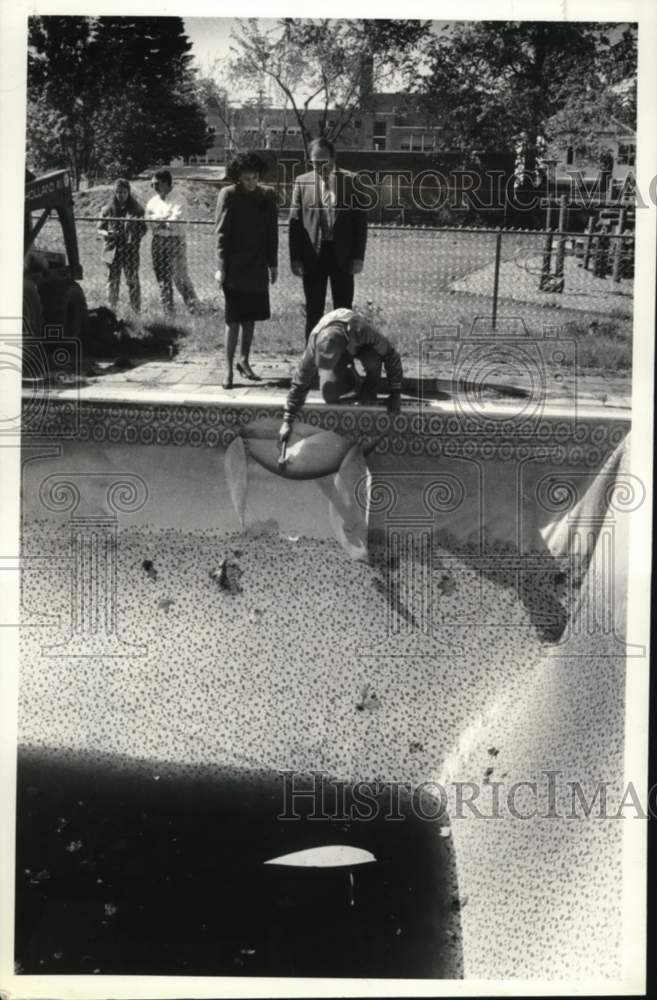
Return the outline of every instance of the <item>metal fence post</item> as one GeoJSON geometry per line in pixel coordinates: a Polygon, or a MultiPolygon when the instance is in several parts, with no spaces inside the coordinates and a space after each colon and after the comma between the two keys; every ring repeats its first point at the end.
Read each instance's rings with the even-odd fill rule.
{"type": "Polygon", "coordinates": [[[499,277],[501,258],[502,230],[498,228],[496,236],[495,264],[494,273],[493,299],[492,310],[492,329],[496,330],[499,290],[499,277]]]}
{"type": "Polygon", "coordinates": [[[560,235],[558,240],[555,261],[555,282],[552,290],[559,292],[563,292],[564,288],[564,270],[565,248],[566,238],[564,234],[567,228],[566,224],[567,214],[567,201],[565,195],[561,195],[560,200],[559,210],[558,231],[560,235]]]}
{"type": "Polygon", "coordinates": [[[625,218],[625,209],[620,207],[617,228],[617,236],[614,249],[612,276],[612,280],[617,283],[620,282],[620,275],[623,247],[624,241],[622,235],[624,230],[625,218]]]}
{"type": "Polygon", "coordinates": [[[593,273],[595,277],[606,278],[608,269],[609,261],[610,238],[609,233],[609,226],[604,223],[599,223],[599,234],[597,239],[593,273]]]}
{"type": "Polygon", "coordinates": [[[547,204],[545,225],[546,233],[544,247],[542,268],[539,280],[539,290],[545,290],[549,285],[551,269],[552,243],[552,233],[551,229],[552,221],[552,204],[547,204]]]}
{"type": "Polygon", "coordinates": [[[588,271],[592,252],[592,245],[594,237],[595,221],[593,215],[590,215],[588,221],[586,230],[585,247],[583,264],[583,268],[588,271]]]}

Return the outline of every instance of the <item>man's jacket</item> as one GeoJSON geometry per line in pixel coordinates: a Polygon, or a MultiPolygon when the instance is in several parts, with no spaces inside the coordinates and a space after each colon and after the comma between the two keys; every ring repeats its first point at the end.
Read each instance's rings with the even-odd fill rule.
{"type": "Polygon", "coordinates": [[[112,201],[101,208],[100,216],[101,220],[97,230],[105,239],[103,258],[109,262],[113,259],[116,253],[138,250],[140,242],[148,230],[144,218],[144,208],[132,197],[122,208],[112,201]]]}
{"type": "Polygon", "coordinates": [[[402,363],[398,352],[387,338],[351,309],[340,308],[327,313],[312,330],[309,336],[305,351],[293,377],[285,408],[285,416],[293,419],[303,405],[307,394],[318,374],[321,343],[325,331],[331,326],[331,338],[343,339],[345,351],[354,358],[363,347],[370,347],[381,356],[388,382],[390,392],[401,392],[403,375],[402,363]]]}
{"type": "MultiPolygon", "coordinates": [[[[337,262],[340,268],[348,273],[350,264],[355,260],[364,261],[367,238],[367,213],[364,207],[366,194],[358,192],[355,174],[336,168],[334,175],[335,198],[333,236],[333,244],[337,262]]],[[[311,273],[317,265],[321,243],[320,216],[322,206],[321,189],[317,173],[312,171],[297,177],[294,184],[289,219],[289,245],[291,262],[301,261],[305,273],[311,273]]]]}

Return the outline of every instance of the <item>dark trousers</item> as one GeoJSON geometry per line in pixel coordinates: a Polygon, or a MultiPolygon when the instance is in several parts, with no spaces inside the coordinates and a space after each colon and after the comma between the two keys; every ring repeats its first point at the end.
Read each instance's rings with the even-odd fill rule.
{"type": "Polygon", "coordinates": [[[305,336],[307,341],[311,331],[324,314],[327,287],[330,280],[333,308],[352,308],[354,292],[354,277],[341,269],[337,263],[333,243],[322,243],[316,268],[303,276],[303,284],[306,306],[306,323],[305,336]]]}
{"type": "Polygon", "coordinates": [[[379,389],[382,364],[382,358],[373,348],[366,346],[361,348],[355,356],[363,367],[365,372],[364,382],[357,375],[353,364],[354,358],[347,353],[342,354],[335,367],[335,382],[329,384],[330,388],[325,391],[324,396],[326,402],[334,403],[341,397],[353,391],[358,388],[363,395],[375,397],[379,389]]]}
{"type": "Polygon", "coordinates": [[[139,312],[141,301],[139,274],[139,250],[126,249],[117,251],[112,261],[107,263],[107,297],[110,308],[115,309],[118,302],[121,273],[125,274],[129,295],[130,305],[135,312],[139,312]]]}
{"type": "Polygon", "coordinates": [[[187,269],[186,248],[185,240],[177,236],[169,237],[159,236],[155,234],[152,241],[152,258],[155,274],[160,290],[161,301],[163,310],[169,313],[173,312],[173,283],[189,309],[193,310],[199,303],[187,269]]]}

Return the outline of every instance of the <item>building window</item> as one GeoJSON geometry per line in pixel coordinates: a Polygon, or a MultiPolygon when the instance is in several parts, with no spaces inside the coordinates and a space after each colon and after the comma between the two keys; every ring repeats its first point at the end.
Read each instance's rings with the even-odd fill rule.
{"type": "Polygon", "coordinates": [[[400,149],[408,151],[411,147],[411,136],[407,135],[402,136],[400,143],[400,149]]]}
{"type": "Polygon", "coordinates": [[[360,129],[362,125],[362,123],[361,119],[356,119],[354,123],[355,130],[356,129],[360,129]]]}
{"type": "Polygon", "coordinates": [[[566,165],[571,167],[574,163],[574,146],[568,146],[566,152],[566,165]]]}
{"type": "Polygon", "coordinates": [[[423,136],[421,135],[411,134],[411,145],[410,147],[412,151],[423,151],[423,136]]]}
{"type": "Polygon", "coordinates": [[[214,136],[216,132],[216,127],[213,125],[208,125],[207,128],[208,135],[214,136]]]}
{"type": "Polygon", "coordinates": [[[619,144],[617,162],[620,165],[635,166],[635,152],[636,154],[635,144],[619,144]]]}
{"type": "Polygon", "coordinates": [[[433,134],[423,135],[423,147],[425,151],[431,151],[435,149],[435,137],[433,134]]]}
{"type": "Polygon", "coordinates": [[[374,123],[374,131],[373,133],[375,138],[385,138],[387,131],[387,123],[384,119],[384,121],[378,121],[374,123]]]}

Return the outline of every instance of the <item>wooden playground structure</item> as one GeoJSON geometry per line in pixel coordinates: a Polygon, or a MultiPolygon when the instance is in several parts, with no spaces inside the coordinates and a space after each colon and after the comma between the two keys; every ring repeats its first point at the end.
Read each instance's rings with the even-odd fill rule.
{"type": "Polygon", "coordinates": [[[539,290],[549,292],[563,292],[565,288],[564,264],[566,253],[573,254],[580,261],[579,266],[597,278],[604,279],[611,277],[612,282],[618,284],[624,278],[633,278],[634,266],[634,243],[635,213],[633,207],[602,202],[588,208],[589,216],[584,234],[570,232],[568,225],[569,204],[566,196],[562,195],[558,200],[552,201],[547,205],[542,268],[539,277],[539,290]]]}

